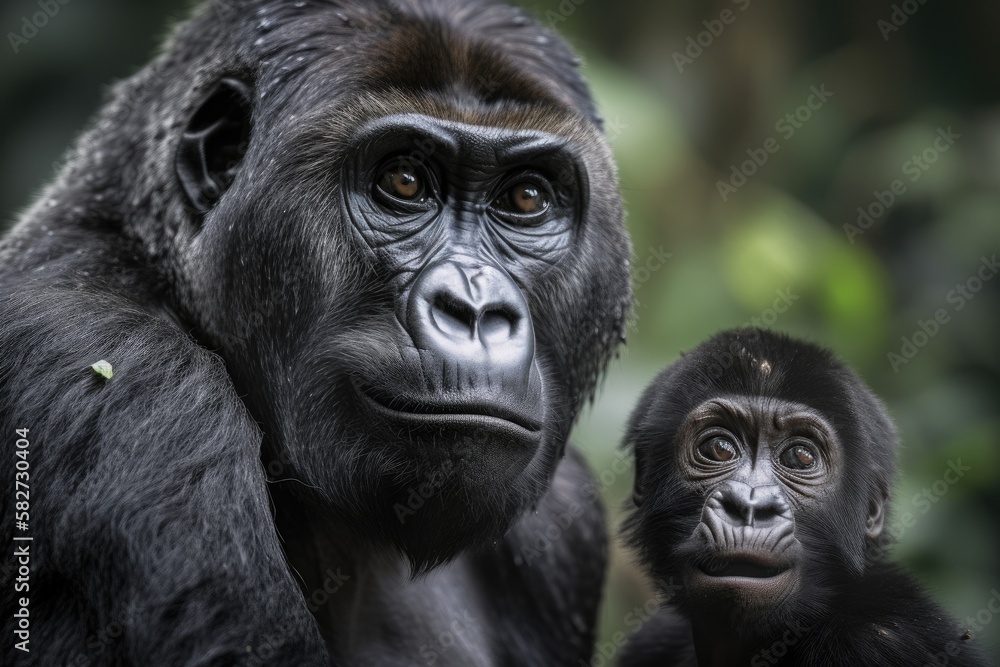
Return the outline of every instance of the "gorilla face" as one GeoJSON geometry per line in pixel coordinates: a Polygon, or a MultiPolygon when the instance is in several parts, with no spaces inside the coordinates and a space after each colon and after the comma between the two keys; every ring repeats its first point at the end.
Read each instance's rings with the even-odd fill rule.
{"type": "MultiPolygon", "coordinates": [[[[307,57],[289,45],[253,78],[227,71],[207,86],[176,154],[176,173],[192,210],[189,236],[180,231],[179,262],[199,334],[219,350],[267,439],[269,473],[301,480],[300,496],[374,541],[404,551],[419,568],[449,558],[469,544],[499,538],[517,516],[540,498],[562,453],[572,420],[622,336],[629,305],[628,248],[610,153],[577,89],[548,76],[522,54],[475,36],[433,40],[434,23],[401,24],[355,34],[347,52],[334,32],[315,42],[307,57]],[[408,53],[428,64],[418,75],[381,62],[383,52],[408,53]],[[427,500],[419,512],[400,515],[399,507],[417,487],[427,500]]],[[[296,18],[285,30],[329,20],[328,13],[296,18]]]]}
{"type": "Polygon", "coordinates": [[[695,408],[686,419],[677,440],[677,460],[683,482],[705,501],[695,530],[677,548],[677,558],[684,563],[681,576],[691,596],[715,609],[731,607],[740,615],[771,611],[800,591],[803,574],[803,547],[796,526],[818,522],[818,513],[838,487],[840,448],[834,429],[821,414],[807,406],[784,400],[731,396],[712,399],[695,408]]]}
{"type": "MultiPolygon", "coordinates": [[[[343,218],[350,220],[359,244],[373,254],[375,263],[395,294],[393,313],[387,313],[380,349],[373,351],[383,372],[358,374],[351,379],[373,421],[411,432],[482,431],[502,450],[502,462],[516,477],[537,451],[546,419],[543,380],[536,351],[534,327],[525,291],[533,288],[547,269],[558,265],[571,248],[575,223],[579,218],[582,187],[573,176],[564,183],[552,179],[562,165],[579,166],[576,157],[558,136],[542,132],[481,127],[416,115],[385,116],[360,131],[351,143],[359,149],[344,171],[343,218]],[[427,156],[415,153],[415,146],[424,146],[427,156]]],[[[505,469],[490,469],[490,474],[509,482],[505,469]]],[[[480,463],[493,468],[492,459],[480,463]]]]}
{"type": "Polygon", "coordinates": [[[763,330],[747,329],[723,332],[706,341],[661,373],[645,392],[631,418],[627,439],[636,453],[635,509],[626,520],[627,535],[661,588],[675,594],[670,603],[701,627],[760,638],[782,631],[792,619],[808,618],[847,582],[855,580],[868,569],[888,540],[882,528],[894,469],[895,431],[879,402],[856,375],[823,349],[763,330]]]}

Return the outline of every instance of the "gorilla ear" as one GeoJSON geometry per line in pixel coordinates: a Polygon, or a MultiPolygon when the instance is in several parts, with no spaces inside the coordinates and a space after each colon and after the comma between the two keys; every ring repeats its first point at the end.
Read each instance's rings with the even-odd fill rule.
{"type": "Polygon", "coordinates": [[[633,505],[637,508],[641,506],[644,501],[644,485],[642,464],[637,452],[633,448],[634,462],[634,478],[632,500],[633,505]]]}
{"type": "Polygon", "coordinates": [[[183,190],[191,206],[199,213],[207,213],[232,182],[246,150],[250,133],[252,92],[250,86],[237,79],[228,77],[220,80],[190,120],[182,136],[176,159],[176,172],[183,190]]]}
{"type": "Polygon", "coordinates": [[[869,502],[868,515],[866,521],[866,533],[869,538],[876,541],[882,533],[884,522],[886,498],[882,496],[877,497],[869,502]]]}

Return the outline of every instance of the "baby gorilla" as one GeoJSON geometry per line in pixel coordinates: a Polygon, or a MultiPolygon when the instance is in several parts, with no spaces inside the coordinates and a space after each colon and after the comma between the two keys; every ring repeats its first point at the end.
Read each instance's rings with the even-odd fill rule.
{"type": "Polygon", "coordinates": [[[883,406],[859,378],[825,349],[760,329],[741,329],[715,335],[659,374],[645,392],[631,418],[626,439],[636,457],[635,509],[626,522],[625,533],[669,603],[628,642],[620,664],[626,667],[676,665],[724,666],[731,665],[986,665],[967,633],[954,624],[903,569],[882,559],[890,542],[884,527],[894,472],[895,429],[883,406]]]}

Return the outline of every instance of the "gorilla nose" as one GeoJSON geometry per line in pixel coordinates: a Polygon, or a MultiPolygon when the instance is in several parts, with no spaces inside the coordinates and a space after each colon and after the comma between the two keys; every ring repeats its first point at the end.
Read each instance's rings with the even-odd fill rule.
{"type": "Polygon", "coordinates": [[[736,527],[746,526],[767,527],[777,522],[791,518],[790,508],[780,488],[776,485],[752,487],[744,483],[731,481],[711,495],[711,500],[715,501],[717,511],[725,521],[736,527]]]}
{"type": "Polygon", "coordinates": [[[427,267],[418,278],[411,291],[407,324],[417,346],[450,356],[481,360],[492,364],[521,366],[526,370],[533,358],[533,332],[526,302],[520,290],[501,269],[485,264],[463,263],[457,260],[445,260],[427,267]]]}
{"type": "Polygon", "coordinates": [[[489,303],[479,304],[464,298],[445,288],[434,294],[429,313],[431,323],[443,336],[457,340],[477,340],[485,346],[491,344],[502,344],[514,336],[517,326],[521,319],[520,314],[510,309],[504,304],[489,303]]]}

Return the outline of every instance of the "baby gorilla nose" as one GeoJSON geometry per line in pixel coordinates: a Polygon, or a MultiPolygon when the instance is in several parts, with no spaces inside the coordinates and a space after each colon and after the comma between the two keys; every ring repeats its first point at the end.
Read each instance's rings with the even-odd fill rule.
{"type": "Polygon", "coordinates": [[[778,485],[752,487],[742,482],[729,481],[713,494],[706,506],[706,512],[711,511],[717,512],[722,520],[736,527],[773,528],[785,522],[792,523],[792,513],[778,485]]]}
{"type": "MultiPolygon", "coordinates": [[[[763,557],[770,561],[795,543],[794,531],[795,525],[792,510],[780,488],[775,485],[753,487],[745,483],[733,480],[727,480],[711,493],[704,505],[700,524],[695,533],[715,554],[730,557],[737,553],[763,557]]],[[[785,561],[789,552],[778,560],[785,561]]]]}

